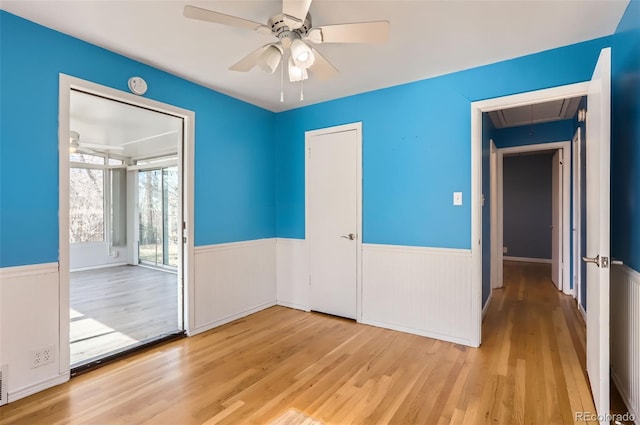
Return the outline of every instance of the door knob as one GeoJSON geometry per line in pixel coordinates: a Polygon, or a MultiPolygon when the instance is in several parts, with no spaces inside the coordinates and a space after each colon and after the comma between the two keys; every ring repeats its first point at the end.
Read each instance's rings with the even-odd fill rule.
{"type": "Polygon", "coordinates": [[[589,257],[583,256],[582,259],[585,263],[593,263],[597,265],[598,267],[603,268],[608,268],[609,262],[609,261],[608,257],[600,257],[600,255],[595,256],[597,257],[589,257]]]}
{"type": "Polygon", "coordinates": [[[345,235],[339,236],[342,238],[350,240],[355,240],[355,234],[351,233],[347,235],[345,235]]]}

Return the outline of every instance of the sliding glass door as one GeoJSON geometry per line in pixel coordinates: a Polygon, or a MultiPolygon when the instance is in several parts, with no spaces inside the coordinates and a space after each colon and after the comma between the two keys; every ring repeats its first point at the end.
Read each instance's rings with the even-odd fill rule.
{"type": "Polygon", "coordinates": [[[179,214],[179,190],[178,171],[176,166],[167,167],[138,171],[138,178],[139,232],[139,263],[162,267],[177,268],[180,248],[179,238],[180,232],[178,220],[179,214]]]}

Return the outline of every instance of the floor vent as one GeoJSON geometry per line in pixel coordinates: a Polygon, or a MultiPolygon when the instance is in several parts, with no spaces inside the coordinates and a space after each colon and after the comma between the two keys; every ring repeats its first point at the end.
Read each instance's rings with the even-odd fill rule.
{"type": "Polygon", "coordinates": [[[0,406],[7,404],[8,400],[7,399],[7,375],[8,365],[4,365],[0,366],[0,406]]]}

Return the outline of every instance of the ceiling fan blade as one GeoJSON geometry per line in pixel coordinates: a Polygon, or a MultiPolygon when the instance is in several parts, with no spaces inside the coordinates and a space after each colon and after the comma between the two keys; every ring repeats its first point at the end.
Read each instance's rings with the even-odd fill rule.
{"type": "Polygon", "coordinates": [[[313,76],[321,80],[326,80],[336,75],[339,71],[323,56],[315,49],[311,48],[314,54],[315,59],[313,65],[309,68],[313,76]]]}
{"type": "Polygon", "coordinates": [[[188,18],[221,24],[231,26],[253,30],[258,30],[263,27],[267,28],[270,33],[272,31],[260,23],[245,19],[197,7],[195,6],[185,5],[183,15],[188,18]]]}
{"type": "Polygon", "coordinates": [[[229,69],[235,71],[243,72],[247,72],[257,65],[259,59],[264,50],[272,44],[268,44],[258,48],[230,67],[229,69]]]}
{"type": "Polygon", "coordinates": [[[308,33],[308,40],[315,43],[367,43],[378,44],[385,43],[389,37],[389,31],[390,25],[388,21],[372,21],[374,22],[353,23],[330,25],[313,28],[308,33]]]}
{"type": "Polygon", "coordinates": [[[110,151],[114,150],[116,151],[120,151],[124,150],[124,147],[120,146],[115,146],[103,144],[88,143],[80,142],[79,145],[82,148],[87,148],[99,150],[103,150],[110,151]]]}
{"type": "Polygon", "coordinates": [[[303,24],[308,13],[312,0],[283,0],[283,9],[284,21],[287,26],[291,29],[295,29],[300,28],[303,24]]]}

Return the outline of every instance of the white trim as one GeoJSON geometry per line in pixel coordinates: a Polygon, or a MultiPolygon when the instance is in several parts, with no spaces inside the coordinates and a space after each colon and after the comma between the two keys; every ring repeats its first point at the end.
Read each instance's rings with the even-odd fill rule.
{"type": "MultiPolygon", "coordinates": [[[[305,240],[309,242],[309,231],[308,227],[309,219],[309,212],[307,207],[309,204],[308,176],[309,152],[309,142],[311,137],[328,134],[350,131],[356,131],[357,142],[356,143],[356,225],[356,321],[360,322],[362,319],[362,146],[363,142],[362,131],[362,121],[348,124],[308,131],[305,132],[305,240]]],[[[309,244],[307,244],[307,252],[309,249],[309,244]]],[[[308,260],[311,256],[308,254],[308,260]]]]}
{"type": "Polygon", "coordinates": [[[580,312],[582,319],[584,320],[585,326],[586,324],[586,311],[585,311],[583,306],[579,303],[581,302],[577,302],[578,308],[579,314],[580,312]]]}
{"type": "Polygon", "coordinates": [[[573,176],[572,174],[573,197],[572,201],[573,207],[573,225],[572,229],[573,243],[573,296],[578,299],[579,304],[581,301],[581,267],[582,263],[580,254],[581,250],[582,239],[581,228],[582,209],[581,194],[582,186],[581,171],[582,167],[581,154],[582,149],[581,144],[581,128],[578,127],[572,139],[572,154],[573,152],[572,164],[573,176]]]}
{"type": "Polygon", "coordinates": [[[221,251],[226,250],[230,248],[236,248],[248,246],[255,246],[261,244],[271,244],[275,242],[276,238],[261,238],[261,239],[233,242],[214,244],[209,245],[197,246],[194,249],[195,254],[201,254],[205,253],[221,251]]]}
{"type": "Polygon", "coordinates": [[[11,403],[18,400],[29,396],[39,392],[64,383],[68,382],[70,378],[70,373],[68,371],[55,377],[41,381],[35,384],[27,386],[12,392],[9,392],[7,398],[8,402],[11,403]]]}
{"type": "Polygon", "coordinates": [[[265,309],[276,305],[276,301],[272,301],[267,303],[261,304],[243,311],[227,316],[223,318],[186,331],[188,336],[193,336],[197,334],[202,333],[217,327],[233,321],[247,316],[265,309]]]}
{"type": "Polygon", "coordinates": [[[129,264],[129,263],[125,261],[126,262],[121,262],[105,264],[97,265],[93,266],[81,267],[70,269],[70,272],[88,271],[91,270],[102,269],[111,267],[124,266],[129,264]]]}
{"type": "Polygon", "coordinates": [[[482,271],[482,205],[479,201],[482,191],[482,113],[508,108],[542,102],[587,95],[588,82],[579,83],[505,96],[470,103],[471,126],[471,220],[472,280],[472,325],[475,335],[473,339],[479,345],[481,341],[482,271]]]}
{"type": "Polygon", "coordinates": [[[367,320],[363,320],[358,323],[392,330],[416,335],[436,339],[443,341],[469,346],[476,347],[470,344],[469,340],[462,338],[457,338],[447,334],[443,334],[435,332],[427,332],[412,328],[399,325],[376,321],[367,320]]]}
{"type": "Polygon", "coordinates": [[[491,291],[487,300],[482,310],[482,318],[484,319],[487,313],[491,302],[493,298],[493,291],[491,291]]]}
{"type": "Polygon", "coordinates": [[[469,257],[472,251],[468,249],[450,248],[428,247],[401,245],[378,244],[370,243],[362,243],[363,247],[370,249],[393,250],[397,252],[403,252],[427,254],[443,254],[451,256],[460,256],[469,257]]]}
{"type": "Polygon", "coordinates": [[[27,265],[6,267],[0,268],[0,279],[3,281],[14,278],[18,278],[43,275],[43,274],[56,273],[58,272],[58,263],[43,263],[41,264],[27,265]]]}
{"type": "Polygon", "coordinates": [[[170,159],[151,163],[131,165],[125,167],[127,171],[142,171],[153,170],[168,167],[177,166],[178,162],[177,158],[173,158],[175,159],[170,159]]]}
{"type": "Polygon", "coordinates": [[[308,306],[296,303],[288,302],[287,301],[277,300],[276,305],[307,312],[311,312],[308,306]]]}
{"type": "Polygon", "coordinates": [[[182,262],[178,275],[183,289],[180,294],[178,311],[183,319],[183,328],[188,331],[194,323],[194,201],[194,157],[195,113],[185,109],[87,81],[60,73],[59,78],[59,125],[58,129],[59,147],[59,296],[59,344],[60,348],[59,371],[62,375],[69,371],[70,356],[69,339],[69,275],[70,271],[69,242],[69,161],[68,149],[70,114],[70,91],[74,89],[136,106],[142,107],[178,117],[183,120],[183,131],[182,144],[179,148],[178,157],[179,174],[182,178],[181,193],[182,205],[179,218],[180,223],[186,223],[186,229],[183,234],[186,238],[183,248],[182,262]]]}
{"type": "Polygon", "coordinates": [[[527,257],[503,256],[505,257],[502,258],[506,261],[522,262],[535,263],[541,263],[550,264],[552,263],[552,259],[535,258],[527,257]]]}
{"type": "Polygon", "coordinates": [[[628,413],[630,413],[636,420],[633,422],[636,424],[640,424],[640,412],[636,412],[631,405],[630,400],[630,396],[625,392],[623,384],[622,386],[622,381],[614,369],[611,369],[611,377],[614,384],[626,408],[628,413]]]}
{"type": "Polygon", "coordinates": [[[490,229],[491,233],[490,244],[490,285],[491,291],[495,288],[503,288],[503,246],[498,242],[502,240],[501,229],[498,225],[498,216],[497,212],[501,207],[498,194],[498,182],[501,177],[499,173],[498,160],[498,149],[494,141],[490,138],[490,229]]]}

